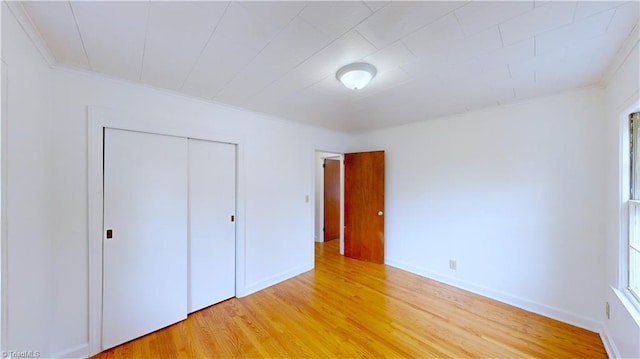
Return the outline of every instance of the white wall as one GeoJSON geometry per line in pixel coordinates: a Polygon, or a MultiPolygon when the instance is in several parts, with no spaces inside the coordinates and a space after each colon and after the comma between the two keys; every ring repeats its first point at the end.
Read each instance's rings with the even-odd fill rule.
{"type": "Polygon", "coordinates": [[[567,93],[547,98],[384,130],[358,136],[354,150],[384,149],[386,153],[386,263],[459,286],[518,306],[597,331],[604,302],[604,258],[602,254],[603,220],[603,137],[603,109],[602,90],[594,88],[567,93]],[[457,260],[457,271],[449,270],[449,259],[457,260]]]}
{"type": "MultiPolygon", "coordinates": [[[[618,186],[619,110],[638,96],[638,44],[605,90],[587,89],[513,105],[379,131],[356,137],[351,150],[385,149],[387,158],[386,253],[388,263],[469,289],[515,305],[595,330],[603,318],[605,296],[611,304],[611,318],[605,326],[618,353],[626,357],[640,357],[640,330],[610,286],[617,286],[618,240],[618,186]],[[448,270],[448,259],[458,260],[458,271],[448,270]]],[[[351,136],[282,121],[241,110],[200,101],[167,92],[77,72],[49,69],[3,2],[2,21],[2,59],[7,63],[9,79],[8,134],[8,167],[9,317],[8,348],[12,350],[40,350],[43,356],[86,353],[88,312],[87,221],[87,106],[101,106],[158,117],[162,123],[224,133],[243,139],[245,146],[243,165],[245,190],[245,294],[312,268],[313,210],[303,197],[313,194],[314,149],[331,149],[345,153],[351,136]]]]}
{"type": "Polygon", "coordinates": [[[243,138],[244,147],[240,167],[244,191],[244,214],[245,262],[245,286],[239,295],[248,294],[313,268],[312,258],[313,210],[304,197],[312,195],[313,143],[322,143],[343,148],[348,136],[278,120],[243,111],[198,101],[168,93],[79,73],[56,70],[54,74],[54,115],[59,120],[53,131],[53,138],[60,139],[53,144],[53,167],[52,178],[54,189],[53,202],[65,204],[51,215],[59,225],[54,236],[54,309],[53,323],[65,323],[68,330],[54,333],[54,353],[62,352],[86,340],[86,310],[78,311],[87,306],[87,223],[87,153],[87,122],[86,105],[100,106],[150,114],[165,122],[177,122],[182,126],[243,138]]]}
{"type": "Polygon", "coordinates": [[[215,132],[241,139],[243,157],[240,161],[245,211],[237,216],[244,216],[244,246],[245,273],[239,295],[245,295],[310,269],[313,265],[313,207],[304,198],[313,195],[314,152],[316,148],[345,149],[351,136],[268,117],[247,111],[193,99],[165,91],[80,72],[48,69],[9,11],[4,11],[2,38],[3,58],[9,65],[9,209],[9,284],[9,347],[18,350],[41,350],[44,356],[79,356],[87,354],[88,326],[87,159],[87,106],[99,106],[155,118],[163,126],[185,127],[210,133],[215,132]]]}
{"type": "Polygon", "coordinates": [[[12,351],[32,350],[40,352],[42,357],[49,357],[49,335],[51,331],[52,295],[51,250],[53,246],[52,238],[58,227],[50,214],[61,204],[52,202],[53,187],[51,181],[52,165],[51,161],[52,127],[55,120],[51,113],[51,76],[49,67],[31,43],[3,1],[2,6],[2,59],[8,67],[7,142],[7,178],[8,197],[6,209],[9,223],[7,235],[8,255],[7,271],[8,281],[7,286],[8,328],[6,349],[12,351]]]}
{"type": "Polygon", "coordinates": [[[606,176],[605,189],[606,206],[605,217],[606,229],[604,247],[606,254],[606,295],[606,299],[610,304],[610,319],[603,318],[607,335],[616,355],[626,358],[640,358],[640,312],[631,306],[622,293],[617,289],[625,284],[619,283],[618,271],[620,267],[620,263],[624,261],[624,251],[619,250],[626,240],[626,228],[620,224],[626,213],[626,209],[620,196],[622,179],[620,170],[622,141],[627,141],[622,134],[624,125],[628,119],[629,110],[640,110],[640,50],[638,42],[638,28],[629,46],[631,50],[625,60],[620,66],[615,68],[613,76],[607,85],[605,93],[606,102],[605,125],[605,172],[606,176]]]}

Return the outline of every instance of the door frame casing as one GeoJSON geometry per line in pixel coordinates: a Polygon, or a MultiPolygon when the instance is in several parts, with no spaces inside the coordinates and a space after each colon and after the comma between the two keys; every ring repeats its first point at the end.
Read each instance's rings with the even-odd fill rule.
{"type": "MultiPolygon", "coordinates": [[[[328,153],[333,154],[337,157],[339,156],[341,162],[340,171],[340,239],[340,254],[344,254],[344,168],[343,161],[345,149],[336,149],[329,146],[316,145],[312,147],[311,155],[312,157],[312,174],[311,193],[315,193],[315,189],[318,184],[317,181],[317,172],[319,169],[316,160],[316,153],[328,153]]],[[[316,206],[316,200],[322,201],[322,199],[316,199],[314,194],[312,197],[311,214],[311,218],[314,225],[311,226],[311,244],[309,258],[312,267],[315,267],[315,244],[316,230],[315,226],[316,206]]],[[[323,204],[321,204],[321,210],[324,210],[323,204]]]]}
{"type": "Polygon", "coordinates": [[[103,128],[109,128],[197,139],[232,144],[236,145],[236,227],[235,231],[236,239],[236,261],[235,284],[236,297],[244,296],[245,280],[245,259],[244,255],[245,239],[245,222],[243,165],[244,161],[244,138],[223,133],[214,129],[191,129],[192,126],[185,126],[183,121],[142,113],[135,113],[116,110],[102,107],[87,106],[88,126],[88,211],[89,291],[88,295],[89,303],[89,357],[101,352],[102,323],[102,277],[104,200],[103,199],[103,167],[104,145],[103,128]]]}
{"type": "Polygon", "coordinates": [[[8,177],[7,167],[8,143],[7,139],[8,117],[8,65],[3,61],[1,61],[0,69],[1,75],[0,99],[1,103],[0,126],[0,349],[4,354],[8,349],[8,211],[7,181],[8,177]]]}

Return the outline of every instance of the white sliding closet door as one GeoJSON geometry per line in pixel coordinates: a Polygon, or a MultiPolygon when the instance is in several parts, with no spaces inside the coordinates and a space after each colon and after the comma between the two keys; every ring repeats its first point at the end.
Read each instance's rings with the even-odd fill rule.
{"type": "Polygon", "coordinates": [[[236,188],[236,145],[189,139],[189,306],[188,311],[192,312],[235,296],[235,223],[231,217],[235,216],[236,188]]]}
{"type": "Polygon", "coordinates": [[[105,129],[104,162],[104,221],[102,349],[106,349],[154,331],[186,318],[187,312],[187,223],[188,181],[187,177],[188,155],[188,142],[186,138],[182,138],[119,130],[105,129]],[[112,230],[110,239],[108,230],[112,230]]]}

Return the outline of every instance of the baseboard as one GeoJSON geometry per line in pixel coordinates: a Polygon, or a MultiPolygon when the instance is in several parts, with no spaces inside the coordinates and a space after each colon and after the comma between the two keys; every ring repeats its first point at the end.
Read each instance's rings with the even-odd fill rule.
{"type": "Polygon", "coordinates": [[[602,328],[601,323],[574,313],[571,313],[561,309],[552,307],[503,292],[451,277],[432,272],[403,263],[392,260],[387,260],[385,264],[431,279],[492,299],[526,310],[541,315],[564,322],[569,324],[595,332],[600,333],[602,328]]]}
{"type": "Polygon", "coordinates": [[[89,355],[89,348],[88,343],[79,346],[54,355],[51,357],[56,358],[87,358],[89,355]]]}
{"type": "MultiPolygon", "coordinates": [[[[282,272],[245,287],[243,293],[236,296],[243,297],[251,294],[286,280],[313,269],[313,266],[306,265],[297,267],[288,271],[282,272]]],[[[64,351],[51,356],[54,358],[85,358],[89,357],[89,344],[84,344],[75,348],[64,351]]]]}
{"type": "Polygon", "coordinates": [[[610,339],[611,337],[608,328],[603,324],[599,333],[607,354],[608,358],[620,358],[621,356],[614,342],[610,339]]]}
{"type": "Polygon", "coordinates": [[[308,271],[313,269],[313,266],[305,265],[304,266],[300,266],[287,271],[282,272],[246,286],[245,287],[241,294],[238,294],[237,297],[244,297],[286,280],[294,277],[308,271]]]}

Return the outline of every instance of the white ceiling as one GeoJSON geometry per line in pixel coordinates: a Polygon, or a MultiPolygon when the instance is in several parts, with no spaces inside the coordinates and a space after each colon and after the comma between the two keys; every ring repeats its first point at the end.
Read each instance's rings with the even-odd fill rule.
{"type": "Polygon", "coordinates": [[[293,120],[343,131],[356,132],[428,119],[516,101],[597,83],[638,21],[640,12],[638,1],[538,1],[465,2],[447,1],[395,2],[382,1],[304,2],[187,2],[183,1],[107,2],[76,1],[66,2],[24,2],[23,6],[58,63],[73,66],[293,120]],[[347,90],[336,80],[335,73],[342,65],[365,60],[378,68],[378,74],[367,88],[356,91],[347,90]]]}

